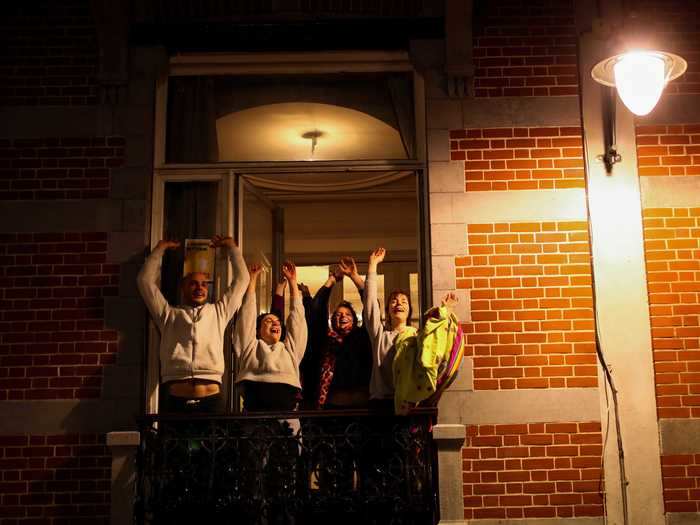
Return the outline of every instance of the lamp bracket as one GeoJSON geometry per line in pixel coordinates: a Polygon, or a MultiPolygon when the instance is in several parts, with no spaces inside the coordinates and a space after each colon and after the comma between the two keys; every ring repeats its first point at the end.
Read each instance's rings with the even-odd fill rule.
{"type": "Polygon", "coordinates": [[[605,166],[607,173],[611,173],[613,165],[622,161],[622,156],[616,151],[616,146],[613,144],[607,149],[605,154],[596,156],[596,158],[599,162],[603,162],[605,166]]]}

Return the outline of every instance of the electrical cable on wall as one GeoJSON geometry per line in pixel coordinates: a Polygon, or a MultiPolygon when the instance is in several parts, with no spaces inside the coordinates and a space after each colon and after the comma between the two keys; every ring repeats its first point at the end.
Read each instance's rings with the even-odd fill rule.
{"type": "MultiPolygon", "coordinates": [[[[594,318],[594,339],[597,358],[602,368],[606,384],[604,385],[606,397],[606,405],[608,412],[606,435],[606,439],[603,444],[601,478],[604,474],[605,452],[609,427],[609,409],[608,388],[610,389],[616,433],[619,465],[620,485],[622,503],[623,521],[624,525],[629,525],[627,486],[628,482],[626,476],[624,451],[621,433],[621,428],[619,414],[619,404],[611,367],[607,364],[603,350],[600,337],[596,290],[593,245],[592,224],[590,212],[589,173],[587,162],[584,162],[584,186],[588,235],[589,261],[591,276],[592,303],[594,318]]],[[[584,151],[588,151],[585,129],[582,129],[582,138],[584,146],[584,151]]],[[[604,492],[603,497],[605,511],[605,521],[607,524],[607,512],[606,497],[604,492]]],[[[580,114],[583,115],[582,100],[579,96],[580,114]]],[[[606,171],[609,175],[612,170],[612,164],[609,169],[606,161],[606,171]]]]}

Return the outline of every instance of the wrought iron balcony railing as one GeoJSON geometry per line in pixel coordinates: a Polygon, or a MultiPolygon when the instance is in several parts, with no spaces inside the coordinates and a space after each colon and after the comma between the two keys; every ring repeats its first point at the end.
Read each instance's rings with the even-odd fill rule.
{"type": "Polygon", "coordinates": [[[137,524],[298,524],[328,523],[433,525],[437,519],[436,457],[430,430],[436,414],[434,409],[420,409],[405,418],[364,411],[304,412],[212,417],[148,416],[141,420],[141,443],[137,459],[137,496],[135,510],[137,524]]]}

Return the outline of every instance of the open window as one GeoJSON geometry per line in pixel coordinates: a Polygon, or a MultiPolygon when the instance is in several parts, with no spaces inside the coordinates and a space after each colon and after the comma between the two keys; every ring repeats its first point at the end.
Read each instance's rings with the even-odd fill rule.
{"type": "MultiPolygon", "coordinates": [[[[430,300],[428,197],[425,169],[424,104],[423,83],[405,53],[365,52],[270,55],[178,55],[171,59],[170,68],[157,85],[155,162],[151,222],[151,246],[162,238],[209,237],[216,233],[234,236],[248,263],[259,262],[269,269],[258,282],[258,310],[267,312],[282,261],[289,257],[299,266],[299,280],[310,286],[312,293],[325,281],[329,267],[345,255],[354,256],[363,275],[370,249],[384,245],[389,255],[380,268],[380,297],[397,287],[408,291],[414,304],[414,323],[430,300]]],[[[156,329],[151,325],[146,386],[147,412],[156,412],[159,373],[156,329]]],[[[174,259],[165,262],[162,285],[170,302],[178,302],[175,280],[181,261],[174,259]]],[[[346,299],[359,307],[359,295],[347,279],[334,289],[330,304],[346,299]]],[[[219,261],[213,280],[212,296],[217,297],[230,278],[230,268],[219,261]]],[[[231,393],[229,407],[236,406],[230,373],[223,391],[231,393]]],[[[235,363],[228,363],[228,370],[235,370],[235,363]]]]}

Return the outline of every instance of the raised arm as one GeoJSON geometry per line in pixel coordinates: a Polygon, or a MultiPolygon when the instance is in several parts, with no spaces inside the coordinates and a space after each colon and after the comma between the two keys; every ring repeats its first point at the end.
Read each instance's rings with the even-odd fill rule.
{"type": "Polygon", "coordinates": [[[224,237],[216,235],[212,238],[211,245],[216,248],[222,248],[227,250],[229,259],[233,267],[233,278],[229,286],[224,293],[222,298],[217,303],[217,307],[228,323],[241,305],[242,299],[250,281],[250,276],[240,249],[235,243],[231,237],[224,237]]]}
{"type": "Polygon", "coordinates": [[[137,277],[137,287],[152,317],[161,329],[164,320],[168,313],[170,307],[167,301],[162,294],[157,284],[161,268],[163,255],[166,250],[179,248],[180,242],[174,241],[160,240],[146,260],[137,277]]]}
{"type": "Polygon", "coordinates": [[[356,263],[353,257],[345,256],[340,259],[339,266],[340,271],[354,283],[362,300],[364,297],[365,281],[358,272],[356,263]]]}
{"type": "Polygon", "coordinates": [[[311,306],[312,326],[316,327],[319,326],[322,328],[315,328],[323,331],[324,335],[327,328],[328,318],[328,305],[333,286],[344,277],[337,267],[331,269],[327,280],[322,287],[320,287],[312,299],[311,306]]]}
{"type": "Polygon", "coordinates": [[[308,332],[305,318],[303,305],[300,291],[298,290],[296,268],[294,264],[290,261],[286,261],[282,267],[282,273],[288,284],[290,292],[290,312],[286,322],[287,333],[285,344],[289,350],[297,356],[299,363],[303,357],[307,344],[308,332]]]}
{"type": "Polygon", "coordinates": [[[270,312],[274,314],[282,321],[284,317],[284,293],[287,283],[286,279],[282,278],[277,283],[271,301],[270,312]]]}
{"type": "Polygon", "coordinates": [[[262,270],[262,266],[255,264],[250,266],[250,278],[235,325],[233,336],[233,347],[236,357],[240,357],[247,349],[255,345],[256,339],[256,320],[257,316],[256,301],[256,286],[257,280],[262,270]]]}
{"type": "Polygon", "coordinates": [[[365,291],[363,301],[364,310],[363,315],[367,332],[373,344],[373,348],[376,348],[376,343],[382,335],[384,331],[381,320],[381,313],[377,297],[377,267],[384,259],[386,253],[385,249],[380,247],[374,250],[369,256],[367,277],[365,283],[365,291]]]}

